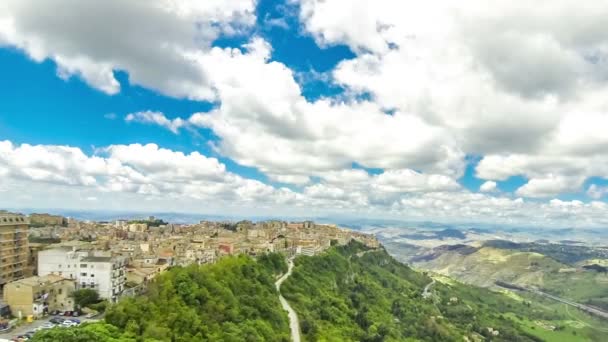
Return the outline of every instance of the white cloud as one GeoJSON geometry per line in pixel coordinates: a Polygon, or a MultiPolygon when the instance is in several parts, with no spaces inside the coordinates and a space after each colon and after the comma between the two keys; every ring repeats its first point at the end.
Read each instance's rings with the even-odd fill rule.
{"type": "Polygon", "coordinates": [[[527,201],[507,197],[468,192],[451,179],[441,175],[425,174],[406,169],[392,170],[373,176],[362,170],[342,170],[319,176],[322,182],[305,186],[301,191],[273,187],[256,180],[244,178],[228,171],[217,159],[204,156],[196,152],[188,154],[163,148],[153,144],[112,145],[99,150],[96,154],[88,155],[76,147],[47,145],[16,145],[3,140],[0,144],[0,168],[4,174],[0,179],[0,188],[4,190],[0,205],[42,207],[51,203],[63,207],[115,210],[181,211],[202,212],[209,210],[240,213],[276,215],[278,209],[285,217],[292,213],[303,215],[340,213],[376,217],[393,217],[411,219],[463,220],[511,224],[521,224],[585,226],[601,226],[608,223],[605,213],[608,206],[605,202],[562,201],[555,199],[549,202],[527,201]]]}
{"type": "MultiPolygon", "coordinates": [[[[465,0],[457,3],[378,0],[299,0],[303,27],[321,45],[347,44],[357,56],[322,74],[322,81],[334,82],[346,90],[340,97],[307,101],[293,71],[272,57],[272,45],[257,36],[240,48],[211,47],[216,37],[250,31],[255,22],[255,1],[137,1],[71,2],[56,0],[42,2],[9,0],[0,3],[0,44],[19,48],[36,61],[55,60],[59,78],[78,76],[97,89],[113,95],[121,89],[113,73],[118,69],[128,72],[130,82],[170,96],[213,101],[217,104],[211,111],[182,118],[167,118],[163,113],[151,111],[130,113],[126,121],[160,125],[176,134],[184,127],[210,128],[219,139],[212,144],[217,152],[239,164],[257,168],[272,181],[303,186],[302,192],[276,187],[231,173],[218,160],[195,153],[186,154],[153,145],[112,145],[92,155],[70,146],[20,145],[0,141],[0,172],[2,179],[60,189],[77,187],[102,193],[77,196],[97,196],[101,204],[109,192],[131,199],[145,197],[158,205],[167,197],[201,201],[220,199],[219,203],[253,203],[272,206],[297,206],[304,210],[324,208],[434,217],[495,218],[502,222],[538,220],[568,223],[584,214],[583,224],[605,223],[603,202],[550,201],[514,199],[496,192],[496,182],[520,175],[528,181],[514,193],[521,197],[552,198],[565,193],[578,193],[589,177],[608,178],[608,107],[605,100],[608,93],[608,43],[604,23],[608,8],[599,1],[587,6],[568,0],[531,2],[465,0]],[[461,188],[455,180],[463,176],[466,155],[481,157],[475,173],[486,181],[476,195],[461,188]],[[383,170],[376,176],[358,168],[383,170]]],[[[593,184],[587,191],[590,198],[601,198],[605,190],[593,184]]]]}
{"type": "Polygon", "coordinates": [[[51,0],[42,2],[26,0],[7,0],[0,3],[0,45],[9,45],[21,49],[37,62],[50,59],[57,63],[57,74],[63,78],[78,76],[91,86],[109,94],[120,92],[120,83],[115,79],[114,71],[121,70],[128,72],[131,83],[154,89],[171,96],[198,99],[213,99],[215,95],[207,76],[196,62],[188,57],[192,53],[209,50],[212,41],[220,35],[236,34],[251,27],[255,22],[255,0],[207,1],[168,0],[152,1],[87,1],[51,0]]]}
{"type": "Polygon", "coordinates": [[[187,120],[195,126],[211,128],[220,139],[217,148],[219,152],[243,165],[255,167],[268,174],[309,176],[319,173],[343,169],[355,163],[372,168],[414,168],[425,171],[457,175],[461,173],[464,165],[463,154],[455,145],[449,134],[439,127],[427,123],[415,115],[400,111],[388,116],[377,104],[366,101],[335,102],[325,98],[311,103],[304,98],[291,70],[281,63],[268,62],[269,46],[262,39],[254,39],[247,47],[249,52],[243,53],[239,50],[215,48],[208,54],[199,55],[202,65],[218,66],[208,71],[214,80],[221,103],[218,108],[207,113],[196,113],[187,120]]]}
{"type": "Polygon", "coordinates": [[[605,187],[599,186],[595,184],[591,184],[588,189],[587,191],[587,195],[593,199],[598,200],[603,197],[607,195],[608,195],[608,187],[605,187]]]}
{"type": "Polygon", "coordinates": [[[335,81],[352,92],[370,94],[373,101],[382,107],[413,114],[443,131],[457,141],[456,148],[467,154],[485,156],[477,170],[481,178],[500,181],[519,174],[532,182],[520,192],[527,195],[548,195],[554,191],[580,191],[581,179],[608,176],[604,166],[608,158],[605,129],[608,109],[604,100],[608,90],[606,75],[608,59],[608,38],[603,33],[604,16],[608,13],[608,7],[600,3],[585,7],[571,0],[534,2],[529,5],[511,1],[486,2],[475,0],[453,3],[423,3],[410,1],[332,0],[301,0],[301,18],[307,31],[322,45],[347,44],[357,53],[356,58],[341,62],[333,72],[335,81]]]}
{"type": "Polygon", "coordinates": [[[310,182],[310,177],[303,175],[277,175],[269,174],[268,177],[272,180],[280,183],[291,184],[301,185],[306,184],[310,182]]]}
{"type": "MultiPolygon", "coordinates": [[[[224,164],[220,163],[217,159],[204,156],[197,152],[187,154],[158,147],[154,144],[112,145],[101,150],[101,154],[88,156],[76,147],[47,145],[14,145],[9,141],[1,141],[0,146],[0,169],[6,170],[5,178],[38,183],[90,188],[98,192],[108,192],[131,193],[164,197],[181,196],[188,198],[208,200],[213,197],[220,200],[249,201],[255,198],[265,200],[274,196],[275,189],[256,180],[246,179],[227,171],[224,164]]],[[[284,198],[289,195],[282,190],[281,196],[284,198]]]]}
{"type": "Polygon", "coordinates": [[[482,192],[494,192],[498,191],[497,187],[497,183],[493,181],[486,181],[480,186],[479,190],[482,192]]]}
{"type": "Polygon", "coordinates": [[[142,123],[155,124],[164,127],[168,129],[172,132],[176,134],[179,132],[180,128],[184,127],[188,123],[180,118],[176,118],[171,120],[166,117],[163,113],[159,112],[147,111],[142,112],[137,112],[128,114],[125,118],[125,121],[130,122],[137,122],[142,123]]]}
{"type": "Polygon", "coordinates": [[[517,188],[516,194],[527,197],[534,197],[539,198],[556,196],[563,193],[571,193],[577,191],[582,186],[584,179],[575,177],[567,177],[550,174],[548,176],[541,178],[532,178],[524,185],[518,189],[517,188]]]}

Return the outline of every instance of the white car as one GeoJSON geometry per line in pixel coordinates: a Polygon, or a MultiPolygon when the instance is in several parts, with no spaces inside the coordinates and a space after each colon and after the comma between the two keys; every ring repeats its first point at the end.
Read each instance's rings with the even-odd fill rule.
{"type": "Polygon", "coordinates": [[[41,326],[35,329],[36,331],[36,329],[40,330],[45,329],[50,329],[55,327],[56,325],[50,322],[46,322],[48,323],[45,323],[41,326]]]}
{"type": "Polygon", "coordinates": [[[61,325],[63,327],[70,327],[77,326],[78,324],[78,323],[68,320],[64,321],[61,325]]]}

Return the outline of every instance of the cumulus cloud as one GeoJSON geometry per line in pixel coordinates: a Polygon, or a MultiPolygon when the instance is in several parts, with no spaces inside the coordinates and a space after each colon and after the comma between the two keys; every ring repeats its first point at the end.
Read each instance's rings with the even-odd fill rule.
{"type": "Polygon", "coordinates": [[[602,32],[603,18],[608,10],[604,3],[582,8],[576,1],[541,1],[527,6],[511,1],[486,2],[474,0],[454,4],[384,1],[300,0],[301,10],[300,16],[306,29],[320,45],[347,44],[357,53],[356,58],[341,62],[333,72],[334,80],[354,93],[370,94],[373,101],[382,107],[415,114],[426,122],[443,129],[458,140],[457,146],[467,154],[484,156],[477,175],[489,180],[502,180],[518,174],[530,179],[531,184],[521,190],[522,194],[557,195],[556,191],[580,191],[580,179],[593,176],[606,177],[604,167],[607,159],[606,136],[602,132],[607,120],[604,97],[608,90],[606,75],[608,56],[608,39],[602,32]],[[579,25],[562,25],[571,19],[579,25]],[[500,161],[501,168],[491,166],[500,161]]]}
{"type": "MultiPolygon", "coordinates": [[[[255,35],[239,48],[212,47],[217,37],[251,32],[255,21],[255,1],[140,1],[70,2],[63,0],[39,2],[10,0],[0,3],[0,44],[19,48],[35,61],[54,60],[59,78],[80,77],[91,86],[111,95],[121,90],[114,71],[126,71],[131,82],[170,96],[213,101],[213,110],[173,119],[153,110],[127,114],[127,122],[159,125],[177,134],[186,126],[210,129],[219,140],[210,142],[217,153],[242,165],[257,168],[273,182],[297,185],[302,191],[276,187],[231,173],[218,160],[195,153],[186,154],[152,145],[112,145],[90,155],[75,147],[0,143],[0,172],[1,178],[146,196],[182,196],[203,201],[212,198],[238,202],[268,202],[312,208],[366,209],[398,214],[414,212],[427,217],[457,215],[472,218],[489,217],[508,222],[529,220],[538,211],[547,222],[568,222],[583,215],[593,225],[605,221],[599,213],[606,208],[604,202],[549,201],[514,199],[498,192],[496,183],[520,175],[528,182],[515,191],[515,196],[551,199],[566,193],[580,193],[590,176],[608,179],[608,107],[605,100],[608,93],[608,39],[604,32],[607,7],[599,2],[586,6],[571,0],[543,1],[527,4],[504,0],[492,2],[473,0],[451,3],[380,0],[297,0],[303,32],[313,37],[319,46],[347,45],[356,55],[323,74],[323,80],[346,90],[341,96],[307,100],[294,70],[272,57],[271,43],[255,35]],[[456,182],[464,173],[467,156],[480,156],[475,175],[486,181],[477,193],[469,193],[456,182]],[[379,174],[369,174],[368,169],[380,169],[379,174]]],[[[605,189],[592,184],[586,192],[593,199],[602,198],[605,189]]]]}
{"type": "Polygon", "coordinates": [[[0,3],[0,45],[10,45],[22,50],[38,63],[51,58],[57,65],[57,75],[63,78],[78,76],[91,86],[109,94],[120,92],[120,85],[113,72],[120,70],[128,72],[130,83],[144,86],[171,96],[198,99],[214,99],[214,94],[208,77],[197,63],[188,56],[192,53],[209,50],[213,41],[220,35],[233,35],[251,27],[255,21],[255,0],[215,1],[176,1],[172,0],[123,2],[118,0],[97,2],[85,1],[53,0],[41,2],[35,1],[10,0],[0,3]]]}
{"type": "Polygon", "coordinates": [[[179,129],[185,126],[187,122],[180,118],[176,118],[171,120],[166,117],[162,112],[145,111],[141,112],[137,112],[126,115],[125,120],[127,122],[135,122],[151,124],[155,124],[163,127],[167,129],[176,134],[179,132],[179,129]]]}
{"type": "Polygon", "coordinates": [[[498,191],[497,187],[497,183],[493,181],[486,181],[480,186],[479,190],[482,192],[494,192],[498,191]]]}
{"type": "MultiPolygon", "coordinates": [[[[224,165],[215,158],[206,157],[197,152],[187,154],[163,148],[153,144],[112,145],[102,149],[95,155],[87,155],[78,148],[67,146],[45,145],[14,145],[9,141],[1,141],[0,146],[0,169],[4,170],[5,177],[39,183],[47,183],[70,186],[87,187],[103,192],[126,192],[144,195],[167,196],[184,196],[189,198],[202,199],[216,198],[224,200],[249,201],[255,198],[271,198],[276,189],[255,180],[247,179],[227,171],[224,165]]],[[[282,193],[283,199],[288,194],[282,193]]]]}
{"type": "Polygon", "coordinates": [[[270,186],[257,180],[244,178],[231,172],[218,160],[195,152],[189,154],[160,147],[154,144],[110,145],[90,155],[75,147],[50,145],[15,145],[9,141],[0,141],[0,187],[13,204],[38,203],[37,198],[51,199],[59,203],[122,210],[135,208],[185,210],[200,210],[204,208],[256,208],[256,214],[276,214],[277,207],[287,211],[298,208],[300,214],[323,213],[350,213],[360,215],[378,215],[414,219],[419,218],[452,219],[514,224],[597,226],[608,224],[605,212],[608,206],[605,202],[589,202],[552,200],[548,202],[528,201],[501,196],[469,192],[458,185],[454,180],[442,175],[421,173],[407,169],[392,170],[373,175],[363,170],[348,169],[329,172],[319,176],[320,182],[306,186],[300,191],[270,186]],[[35,198],[28,194],[37,193],[35,198]]]}

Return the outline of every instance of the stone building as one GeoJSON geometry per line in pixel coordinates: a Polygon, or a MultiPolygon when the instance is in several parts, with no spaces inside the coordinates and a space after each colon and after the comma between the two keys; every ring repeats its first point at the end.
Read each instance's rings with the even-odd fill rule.
{"type": "Polygon", "coordinates": [[[56,275],[47,275],[41,277],[35,276],[11,282],[5,285],[4,290],[4,300],[9,305],[12,315],[18,317],[24,317],[30,315],[37,317],[42,315],[47,312],[55,310],[65,311],[74,309],[74,305],[73,300],[70,295],[75,289],[75,281],[56,275]]]}
{"type": "Polygon", "coordinates": [[[62,216],[46,214],[38,214],[34,213],[29,215],[31,225],[36,226],[67,226],[67,219],[62,216]]]}
{"type": "Polygon", "coordinates": [[[9,282],[24,278],[27,274],[27,266],[29,257],[28,242],[28,237],[29,221],[25,216],[4,211],[0,211],[0,287],[9,282]]]}

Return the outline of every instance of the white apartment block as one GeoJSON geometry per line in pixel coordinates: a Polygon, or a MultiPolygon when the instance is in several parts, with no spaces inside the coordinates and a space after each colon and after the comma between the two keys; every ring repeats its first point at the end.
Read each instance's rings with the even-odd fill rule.
{"type": "Polygon", "coordinates": [[[38,276],[44,276],[50,274],[60,275],[66,278],[75,279],[77,289],[81,289],[88,288],[96,290],[101,298],[106,299],[112,302],[116,302],[124,289],[126,280],[126,258],[122,257],[112,257],[107,253],[99,251],[75,250],[71,248],[55,248],[40,251],[38,255],[38,276]]]}

